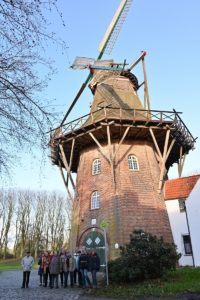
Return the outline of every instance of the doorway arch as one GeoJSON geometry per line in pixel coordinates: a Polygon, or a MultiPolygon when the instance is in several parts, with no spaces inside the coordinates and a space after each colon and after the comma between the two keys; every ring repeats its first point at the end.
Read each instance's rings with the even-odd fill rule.
{"type": "Polygon", "coordinates": [[[105,266],[105,250],[106,252],[105,243],[105,239],[103,233],[98,228],[94,227],[92,228],[90,228],[83,233],[79,241],[79,247],[80,245],[85,247],[87,251],[91,251],[92,249],[96,249],[95,250],[99,256],[100,260],[100,266],[104,268],[105,266]]]}

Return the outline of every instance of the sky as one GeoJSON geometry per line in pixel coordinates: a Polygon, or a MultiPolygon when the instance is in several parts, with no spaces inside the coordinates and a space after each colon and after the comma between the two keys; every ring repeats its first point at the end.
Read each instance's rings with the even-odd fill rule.
{"type": "MultiPolygon", "coordinates": [[[[199,16],[200,10],[200,0],[195,0],[133,0],[130,10],[119,34],[118,38],[110,55],[104,55],[103,58],[123,62],[125,58],[128,63],[134,62],[143,50],[147,52],[146,60],[146,66],[151,107],[152,110],[174,110],[182,112],[182,119],[195,138],[199,136],[200,130],[199,114],[200,110],[199,92],[200,82],[200,61],[199,57],[200,49],[200,20],[199,16]]],[[[58,15],[54,14],[49,16],[52,28],[69,46],[63,56],[56,47],[47,48],[47,54],[55,59],[55,65],[58,71],[51,80],[47,89],[41,96],[55,99],[56,108],[64,117],[64,115],[82,83],[84,82],[88,74],[88,70],[73,70],[69,68],[76,56],[92,57],[97,58],[98,54],[97,48],[121,0],[72,0],[58,0],[58,6],[62,14],[66,27],[61,27],[58,15]]],[[[48,156],[38,159],[42,155],[38,152],[35,157],[23,153],[23,159],[14,169],[12,183],[9,182],[9,186],[28,189],[65,190],[59,171],[56,166],[52,166],[48,156]]],[[[198,138],[194,149],[187,156],[182,176],[200,173],[200,143],[198,138]]],[[[89,113],[89,106],[92,101],[92,95],[87,87],[66,121],[70,121],[83,115],[89,113]]],[[[174,178],[178,176],[176,163],[168,173],[169,177],[174,178]]],[[[59,119],[55,126],[59,126],[59,119]]]]}

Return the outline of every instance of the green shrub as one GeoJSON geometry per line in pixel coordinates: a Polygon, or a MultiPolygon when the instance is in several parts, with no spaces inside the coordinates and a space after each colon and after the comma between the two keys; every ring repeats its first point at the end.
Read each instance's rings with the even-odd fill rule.
{"type": "Polygon", "coordinates": [[[142,280],[162,277],[166,275],[167,271],[175,269],[179,258],[180,258],[180,254],[177,254],[176,250],[176,246],[174,244],[166,243],[164,242],[162,237],[160,238],[144,232],[142,230],[138,230],[133,232],[130,236],[130,243],[125,246],[120,248],[121,250],[120,257],[114,261],[110,261],[108,266],[109,270],[109,277],[112,282],[130,282],[142,280]]]}

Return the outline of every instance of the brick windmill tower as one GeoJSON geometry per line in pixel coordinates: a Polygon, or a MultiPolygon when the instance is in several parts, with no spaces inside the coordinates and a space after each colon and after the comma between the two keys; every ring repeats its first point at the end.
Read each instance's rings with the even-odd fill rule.
{"type": "Polygon", "coordinates": [[[163,189],[163,184],[170,166],[174,163],[178,163],[179,176],[181,176],[185,155],[194,147],[194,139],[176,111],[167,111],[151,110],[150,105],[144,57],[146,53],[142,52],[138,59],[127,67],[126,63],[116,63],[112,60],[100,60],[106,48],[110,48],[110,44],[115,36],[115,31],[123,21],[131,2],[122,0],[100,47],[100,54],[97,60],[82,58],[77,58],[71,68],[89,68],[90,74],[76,95],[60,126],[52,131],[50,142],[52,162],[59,167],[67,191],[73,206],[71,229],[71,247],[82,246],[89,248],[96,248],[100,255],[103,263],[106,243],[109,258],[115,258],[118,254],[118,246],[128,242],[130,233],[136,229],[141,229],[158,236],[163,236],[164,240],[172,243],[172,237],[164,200],[163,189]],[[65,123],[68,115],[88,82],[93,95],[93,101],[89,113],[69,123],[65,123]],[[143,72],[143,77],[140,83],[132,71],[136,66],[140,65],[143,72]],[[143,102],[139,99],[138,94],[139,90],[143,90],[143,102]],[[76,174],[75,180],[72,173],[76,174]]]}

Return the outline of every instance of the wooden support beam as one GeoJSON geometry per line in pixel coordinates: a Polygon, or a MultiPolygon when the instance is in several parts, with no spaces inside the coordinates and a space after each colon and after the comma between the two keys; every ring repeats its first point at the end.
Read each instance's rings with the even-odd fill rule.
{"type": "Polygon", "coordinates": [[[104,150],[100,143],[99,142],[91,132],[89,132],[89,134],[94,141],[97,145],[99,148],[99,150],[103,157],[110,163],[110,158],[108,157],[107,156],[104,152],[104,150]]]}
{"type": "Polygon", "coordinates": [[[72,145],[70,155],[69,169],[71,171],[72,162],[73,160],[74,149],[75,141],[75,137],[72,141],[72,145]]]}
{"type": "MultiPolygon", "coordinates": [[[[70,156],[70,159],[69,168],[71,172],[71,167],[72,163],[74,150],[75,138],[72,139],[72,144],[70,156]]],[[[66,182],[68,186],[68,181],[69,177],[67,172],[66,182]]]]}
{"type": "Polygon", "coordinates": [[[59,144],[60,151],[61,151],[60,155],[66,170],[69,177],[71,183],[74,190],[75,192],[76,190],[76,189],[73,179],[71,175],[71,169],[70,169],[65,155],[62,144],[59,144]]]}
{"type": "Polygon", "coordinates": [[[161,191],[163,183],[163,179],[165,172],[165,167],[167,152],[168,144],[169,140],[170,130],[167,130],[165,140],[164,149],[162,159],[161,170],[160,174],[159,185],[158,190],[161,191]]]}
{"type": "Polygon", "coordinates": [[[160,166],[160,162],[161,164],[160,158],[157,152],[155,150],[155,155],[157,160],[159,164],[159,168],[160,166]]]}
{"type": "Polygon", "coordinates": [[[167,160],[169,155],[175,142],[175,140],[174,138],[171,142],[171,143],[166,155],[166,162],[167,160]]]}
{"type": "Polygon", "coordinates": [[[147,109],[150,110],[150,102],[148,89],[148,85],[146,72],[146,68],[144,58],[143,56],[142,61],[142,65],[144,77],[144,83],[145,81],[144,88],[144,93],[145,97],[144,102],[144,107],[146,110],[146,106],[147,104],[147,109]]]}
{"type": "Polygon", "coordinates": [[[144,59],[144,57],[146,54],[145,50],[144,52],[143,50],[142,52],[138,59],[131,64],[128,69],[130,71],[139,63],[141,59],[144,59]]]}
{"type": "Polygon", "coordinates": [[[73,200],[73,198],[69,190],[67,182],[65,179],[64,173],[62,168],[60,160],[59,161],[59,168],[61,175],[62,178],[66,189],[68,195],[71,200],[73,200]]]}
{"type": "Polygon", "coordinates": [[[179,179],[182,175],[182,173],[185,161],[186,155],[185,153],[183,156],[183,150],[181,145],[180,150],[180,157],[178,163],[178,171],[179,179]]]}
{"type": "MultiPolygon", "coordinates": [[[[83,136],[84,134],[86,139],[86,136],[87,138],[86,133],[87,133],[95,131],[98,129],[101,129],[103,127],[101,125],[95,128],[91,128],[93,129],[88,130],[76,135],[76,139],[79,137],[83,136]]],[[[67,140],[67,142],[74,139],[74,137],[69,137],[71,138],[67,138],[66,142],[67,140]]]]}
{"type": "Polygon", "coordinates": [[[150,133],[152,137],[153,141],[157,151],[158,156],[160,161],[162,161],[162,154],[161,153],[158,145],[154,134],[152,128],[149,128],[150,133]]]}
{"type": "Polygon", "coordinates": [[[107,125],[107,132],[108,144],[109,148],[111,145],[111,140],[110,131],[110,127],[111,126],[107,125]]]}
{"type": "Polygon", "coordinates": [[[127,127],[120,141],[116,150],[113,155],[113,157],[114,159],[116,155],[120,148],[120,147],[128,133],[129,129],[130,131],[130,127],[131,126],[127,127]]]}
{"type": "Polygon", "coordinates": [[[170,153],[175,142],[175,139],[172,140],[170,145],[168,149],[168,147],[170,134],[170,129],[167,129],[166,134],[164,148],[163,153],[162,155],[157,142],[153,131],[152,128],[149,128],[150,133],[154,142],[155,148],[156,146],[156,154],[158,161],[159,161],[161,170],[160,171],[159,185],[158,190],[161,190],[162,188],[164,175],[165,175],[166,170],[165,168],[166,162],[170,153]]]}

